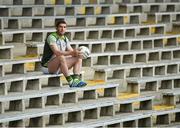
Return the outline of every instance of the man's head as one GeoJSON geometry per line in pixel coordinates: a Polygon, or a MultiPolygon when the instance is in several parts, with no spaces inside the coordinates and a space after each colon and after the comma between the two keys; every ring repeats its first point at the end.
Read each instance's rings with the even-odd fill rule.
{"type": "Polygon", "coordinates": [[[61,20],[57,22],[56,25],[56,31],[57,29],[58,34],[63,35],[64,35],[64,34],[66,31],[67,24],[66,23],[64,20],[61,20]]]}

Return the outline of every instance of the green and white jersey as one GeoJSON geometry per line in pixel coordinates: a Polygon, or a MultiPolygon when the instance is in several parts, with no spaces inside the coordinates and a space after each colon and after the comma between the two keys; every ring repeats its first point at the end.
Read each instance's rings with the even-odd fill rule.
{"type": "Polygon", "coordinates": [[[42,59],[41,62],[42,66],[47,67],[48,61],[52,58],[54,54],[50,46],[51,45],[57,45],[59,49],[59,50],[64,51],[65,51],[69,48],[71,47],[70,44],[70,43],[67,37],[65,36],[60,36],[55,32],[54,32],[50,34],[47,38],[45,42],[43,53],[42,59]]]}
{"type": "Polygon", "coordinates": [[[67,50],[68,47],[70,47],[70,44],[68,38],[64,36],[60,36],[56,34],[58,33],[52,33],[54,34],[50,34],[47,39],[47,43],[50,45],[52,45],[56,44],[60,50],[64,51],[67,50]]]}

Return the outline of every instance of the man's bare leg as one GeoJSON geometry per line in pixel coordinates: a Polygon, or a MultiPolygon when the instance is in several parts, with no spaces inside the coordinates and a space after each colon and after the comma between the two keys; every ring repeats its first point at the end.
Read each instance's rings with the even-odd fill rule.
{"type": "Polygon", "coordinates": [[[79,75],[81,70],[82,64],[82,59],[81,59],[77,57],[70,57],[66,58],[63,56],[59,56],[61,57],[57,57],[52,60],[48,63],[48,69],[50,73],[56,73],[59,69],[60,67],[60,70],[64,75],[69,83],[72,83],[72,79],[73,80],[69,73],[69,69],[73,67],[73,72],[76,77],[77,78],[75,82],[81,86],[85,86],[87,84],[84,82],[79,80],[79,75]]]}
{"type": "Polygon", "coordinates": [[[69,69],[73,67],[73,73],[76,74],[80,74],[82,66],[82,59],[81,59],[78,57],[68,57],[70,58],[66,58],[67,66],[68,64],[69,69]]]}
{"type": "Polygon", "coordinates": [[[48,63],[48,69],[50,73],[56,73],[60,67],[62,73],[66,76],[70,75],[69,74],[69,68],[70,70],[73,66],[73,73],[76,74],[80,74],[81,69],[82,65],[82,59],[80,59],[77,57],[70,57],[66,58],[63,56],[58,56],[60,57],[56,57],[48,63]]]}

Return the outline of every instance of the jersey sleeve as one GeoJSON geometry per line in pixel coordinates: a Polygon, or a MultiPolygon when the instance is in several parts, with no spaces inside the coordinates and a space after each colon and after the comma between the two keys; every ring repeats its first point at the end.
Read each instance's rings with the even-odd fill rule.
{"type": "Polygon", "coordinates": [[[55,45],[57,40],[56,37],[52,36],[54,35],[49,35],[47,39],[47,43],[50,45],[55,45]]]}

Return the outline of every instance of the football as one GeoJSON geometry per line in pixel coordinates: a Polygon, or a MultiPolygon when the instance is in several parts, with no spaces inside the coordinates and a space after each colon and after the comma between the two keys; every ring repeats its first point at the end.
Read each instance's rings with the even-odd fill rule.
{"type": "Polygon", "coordinates": [[[79,49],[82,54],[82,59],[84,59],[88,58],[90,54],[90,50],[86,47],[84,46],[80,46],[79,49]]]}

